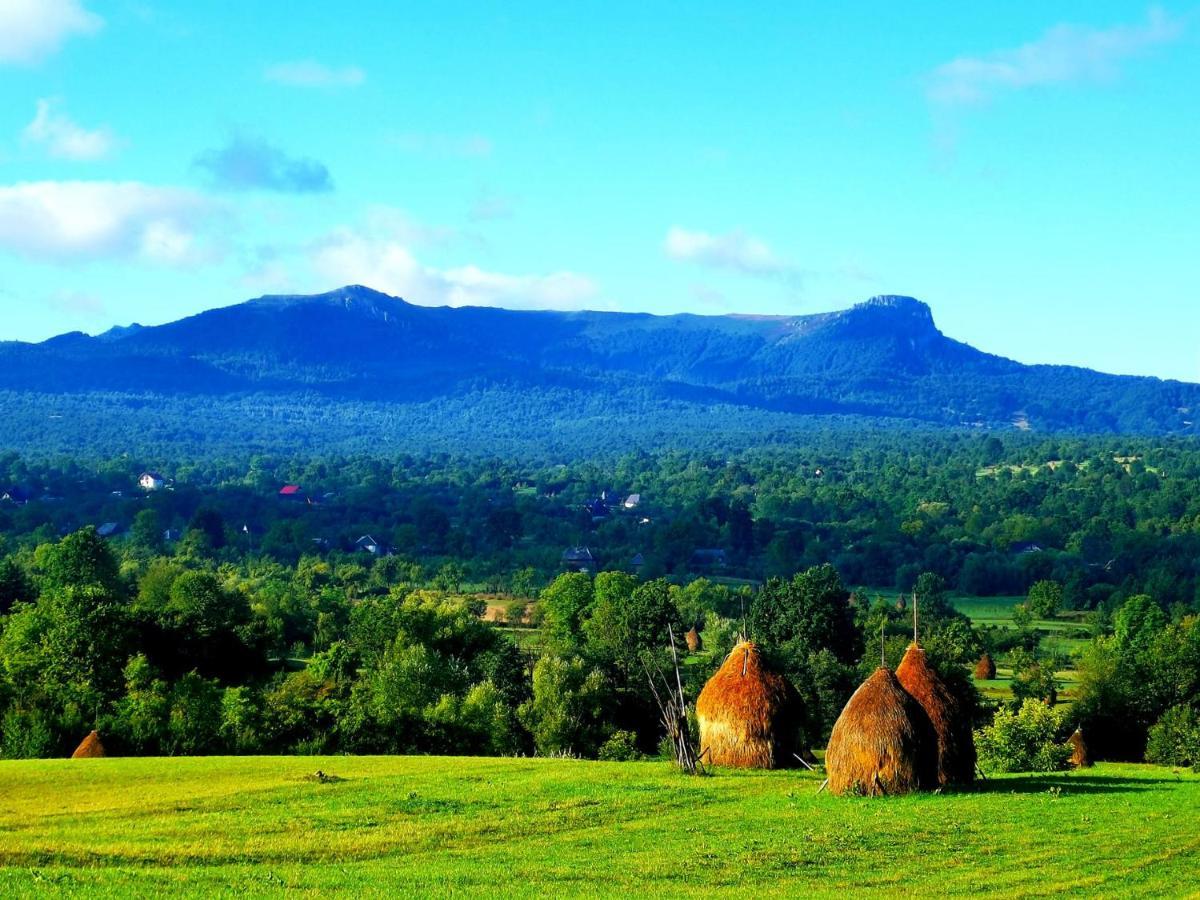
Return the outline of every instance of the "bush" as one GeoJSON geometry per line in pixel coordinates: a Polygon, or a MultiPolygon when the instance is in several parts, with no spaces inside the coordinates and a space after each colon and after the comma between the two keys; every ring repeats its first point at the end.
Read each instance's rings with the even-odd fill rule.
{"type": "Polygon", "coordinates": [[[1061,716],[1054,710],[1038,700],[1025,700],[1017,712],[1004,708],[998,709],[993,723],[976,733],[976,744],[981,765],[994,772],[1046,772],[1066,769],[1072,749],[1059,738],[1064,725],[1061,716]]]}
{"type": "Polygon", "coordinates": [[[1146,752],[1146,761],[1171,766],[1191,766],[1200,773],[1200,714],[1190,706],[1180,705],[1168,709],[1150,730],[1146,752]]]}
{"type": "Polygon", "coordinates": [[[644,757],[637,747],[637,736],[634,732],[626,730],[618,730],[611,735],[598,750],[598,759],[602,761],[617,762],[635,761],[644,757]]]}

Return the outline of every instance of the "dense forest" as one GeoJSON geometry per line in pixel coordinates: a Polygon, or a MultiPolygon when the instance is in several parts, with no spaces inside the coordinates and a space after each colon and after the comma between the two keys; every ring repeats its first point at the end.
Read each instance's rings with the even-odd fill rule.
{"type": "Polygon", "coordinates": [[[984,651],[1012,666],[1014,703],[1052,693],[1056,667],[1078,668],[1079,695],[1062,713],[1061,727],[1083,723],[1101,755],[1195,763],[1199,688],[1200,449],[1185,440],[1066,439],[879,432],[859,435],[815,435],[802,446],[729,455],[635,453],[587,463],[536,466],[452,456],[85,460],[0,456],[0,752],[7,756],[57,755],[96,725],[122,753],[360,752],[557,753],[618,758],[654,752],[661,734],[646,676],[693,626],[706,645],[683,668],[692,697],[741,631],[756,638],[806,698],[805,742],[817,748],[856,681],[884,654],[896,662],[913,627],[894,592],[920,598],[923,642],[945,677],[986,723],[994,710],[967,676],[984,651]],[[955,608],[953,595],[1027,597],[1021,612],[1068,616],[1086,645],[1076,660],[1057,659],[1034,628],[997,629],[973,623],[955,608]]]}

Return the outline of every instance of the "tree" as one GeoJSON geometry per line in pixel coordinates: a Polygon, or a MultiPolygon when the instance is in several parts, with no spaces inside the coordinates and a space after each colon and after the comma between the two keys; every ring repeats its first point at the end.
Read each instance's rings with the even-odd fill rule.
{"type": "Polygon", "coordinates": [[[7,614],[17,603],[32,603],[36,596],[33,583],[20,566],[13,559],[7,559],[0,563],[0,616],[7,614]]]}
{"type": "Polygon", "coordinates": [[[532,697],[519,707],[519,718],[532,735],[538,753],[545,756],[566,755],[594,756],[607,734],[606,715],[610,693],[604,674],[597,669],[591,668],[578,656],[568,659],[546,654],[535,664],[532,680],[532,697]]]}
{"type": "Polygon", "coordinates": [[[778,578],[769,580],[753,599],[750,614],[750,629],[753,636],[771,648],[789,647],[798,652],[807,653],[827,647],[841,663],[854,664],[862,651],[862,636],[855,627],[851,610],[848,603],[849,595],[833,565],[825,564],[796,575],[790,582],[778,578]]]}
{"type": "Polygon", "coordinates": [[[560,653],[571,653],[581,648],[583,637],[582,627],[585,617],[590,613],[594,600],[593,581],[586,573],[564,573],[556,578],[550,585],[541,592],[539,604],[544,618],[543,631],[549,646],[560,653]]]}
{"type": "Polygon", "coordinates": [[[1027,595],[1026,606],[1034,617],[1041,619],[1049,619],[1054,617],[1061,608],[1063,599],[1063,587],[1058,581],[1045,579],[1036,582],[1031,587],[1027,595]]]}
{"type": "Polygon", "coordinates": [[[603,589],[598,576],[596,600],[591,615],[584,624],[585,644],[589,656],[602,661],[629,676],[637,674],[639,685],[644,653],[661,653],[670,645],[669,626],[677,636],[681,634],[679,615],[673,602],[669,583],[662,579],[640,584],[627,593],[624,589],[630,576],[612,579],[603,589]]]}
{"type": "Polygon", "coordinates": [[[160,515],[156,509],[144,509],[136,514],[131,529],[131,537],[135,545],[143,550],[152,553],[161,551],[163,544],[163,532],[160,515]]]}

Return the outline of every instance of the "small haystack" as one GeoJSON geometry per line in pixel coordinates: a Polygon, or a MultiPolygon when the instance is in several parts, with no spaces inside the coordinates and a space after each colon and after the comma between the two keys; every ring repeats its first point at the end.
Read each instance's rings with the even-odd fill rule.
{"type": "Polygon", "coordinates": [[[1092,766],[1087,745],[1080,727],[1077,727],[1068,740],[1072,750],[1070,762],[1075,768],[1087,768],[1092,766]]]}
{"type": "Polygon", "coordinates": [[[964,785],[973,782],[976,763],[976,756],[971,723],[963,711],[959,702],[928,662],[925,651],[914,642],[907,649],[895,675],[900,684],[922,707],[930,720],[937,737],[938,780],[941,785],[953,784],[964,785]]]}
{"type": "Polygon", "coordinates": [[[797,739],[801,718],[800,698],[796,690],[786,678],[768,669],[756,645],[742,640],[731,652],[721,667],[706,684],[697,701],[696,707],[702,758],[712,765],[764,769],[787,767],[795,764],[795,755],[800,749],[797,739]]]}
{"type": "Polygon", "coordinates": [[[918,702],[906,692],[894,674],[881,665],[853,694],[833,727],[825,759],[829,790],[834,794],[895,795],[937,786],[937,737],[928,717],[918,702]]]}
{"type": "Polygon", "coordinates": [[[977,680],[994,680],[996,676],[996,665],[990,654],[984,652],[978,661],[975,668],[974,677],[977,680]]]}
{"type": "Polygon", "coordinates": [[[89,734],[80,744],[73,753],[71,759],[94,758],[102,758],[108,756],[97,731],[93,730],[89,734]]]}
{"type": "Polygon", "coordinates": [[[703,641],[701,636],[694,625],[685,635],[685,641],[689,652],[694,653],[698,652],[703,649],[703,641]]]}

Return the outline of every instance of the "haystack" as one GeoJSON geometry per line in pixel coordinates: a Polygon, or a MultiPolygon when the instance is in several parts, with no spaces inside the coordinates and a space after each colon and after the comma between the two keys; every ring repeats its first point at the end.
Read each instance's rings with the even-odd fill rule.
{"type": "Polygon", "coordinates": [[[755,643],[743,641],[735,646],[721,667],[706,684],[697,701],[696,712],[700,730],[701,753],[711,765],[769,769],[792,766],[799,748],[797,741],[802,711],[798,692],[785,677],[768,669],[755,643]]]}
{"type": "Polygon", "coordinates": [[[937,786],[937,739],[932,724],[919,703],[905,691],[894,674],[881,665],[851,696],[833,728],[825,759],[829,790],[834,794],[895,795],[937,786]]]}
{"type": "Polygon", "coordinates": [[[106,757],[107,754],[97,731],[93,730],[89,734],[80,744],[72,754],[72,759],[91,758],[99,758],[106,757]]]}
{"type": "Polygon", "coordinates": [[[703,649],[703,641],[700,634],[694,626],[685,634],[685,641],[689,652],[695,653],[703,649]]]}
{"type": "Polygon", "coordinates": [[[1083,736],[1081,728],[1077,727],[1068,740],[1072,750],[1070,762],[1075,768],[1086,768],[1092,766],[1086,742],[1083,736]]]}
{"type": "Polygon", "coordinates": [[[937,737],[938,779],[939,784],[968,784],[973,781],[976,763],[976,755],[971,724],[959,701],[929,664],[924,650],[915,643],[909,645],[895,674],[900,684],[921,706],[929,718],[937,737]]]}
{"type": "Polygon", "coordinates": [[[991,656],[986,652],[981,656],[976,665],[973,677],[977,680],[994,680],[996,676],[996,666],[991,656]]]}

